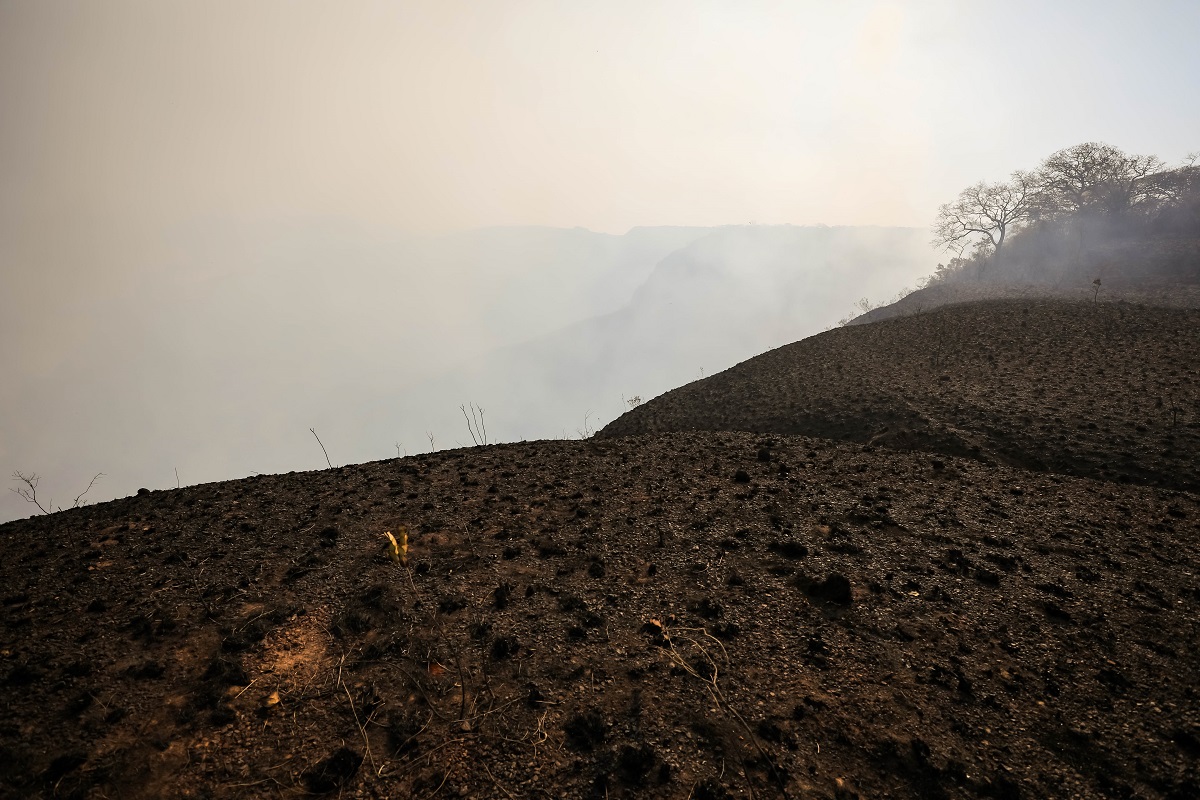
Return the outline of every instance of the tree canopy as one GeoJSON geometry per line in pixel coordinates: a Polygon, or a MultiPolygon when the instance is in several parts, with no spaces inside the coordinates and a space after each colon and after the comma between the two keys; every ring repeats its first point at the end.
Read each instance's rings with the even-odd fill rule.
{"type": "Polygon", "coordinates": [[[980,182],[962,191],[955,202],[941,206],[934,228],[935,245],[946,248],[956,248],[960,255],[973,237],[982,236],[994,253],[999,254],[1010,229],[1029,216],[1034,195],[1034,185],[1027,173],[1016,172],[1008,182],[996,183],[980,182]]]}
{"type": "Polygon", "coordinates": [[[1084,271],[1122,247],[1132,255],[1151,253],[1161,262],[1156,269],[1200,278],[1200,155],[1194,155],[1180,165],[1171,168],[1155,155],[1131,155],[1107,143],[1088,142],[1054,152],[1031,172],[1015,171],[1006,182],[991,183],[982,181],[964,189],[953,202],[940,206],[933,227],[933,245],[955,253],[950,267],[941,265],[931,280],[937,281],[968,273],[979,275],[999,269],[1030,279],[1061,277],[1067,270],[1084,271]]]}

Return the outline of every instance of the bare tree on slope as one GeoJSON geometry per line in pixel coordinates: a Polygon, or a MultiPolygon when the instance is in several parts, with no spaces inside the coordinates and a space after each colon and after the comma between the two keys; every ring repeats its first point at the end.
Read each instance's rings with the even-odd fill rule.
{"type": "Polygon", "coordinates": [[[998,183],[980,182],[962,191],[955,201],[940,207],[933,231],[935,236],[933,243],[936,247],[956,250],[960,255],[972,240],[990,247],[994,257],[999,254],[1009,233],[1031,214],[1036,188],[1030,174],[1018,171],[1013,173],[1010,181],[998,183]]]}
{"type": "Polygon", "coordinates": [[[1052,217],[1094,211],[1110,214],[1121,213],[1156,199],[1157,177],[1164,169],[1164,163],[1155,156],[1130,155],[1108,144],[1088,142],[1057,151],[1046,159],[1035,174],[1039,192],[1039,208],[1044,215],[1052,217]]]}

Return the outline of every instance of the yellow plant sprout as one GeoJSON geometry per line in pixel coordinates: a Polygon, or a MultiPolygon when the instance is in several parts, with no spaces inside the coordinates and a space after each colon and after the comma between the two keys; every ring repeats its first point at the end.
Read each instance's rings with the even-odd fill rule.
{"type": "Polygon", "coordinates": [[[391,558],[398,566],[407,566],[408,540],[407,530],[401,526],[399,542],[396,538],[390,531],[384,533],[389,541],[388,551],[391,558]]]}

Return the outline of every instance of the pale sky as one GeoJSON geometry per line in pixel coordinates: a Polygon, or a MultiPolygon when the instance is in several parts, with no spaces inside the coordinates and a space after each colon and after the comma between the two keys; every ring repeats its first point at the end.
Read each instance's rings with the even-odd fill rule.
{"type": "MultiPolygon", "coordinates": [[[[821,329],[849,312],[856,298],[884,299],[933,269],[939,256],[921,252],[937,208],[970,184],[1033,168],[1054,150],[1096,140],[1175,163],[1200,147],[1200,0],[812,1],[499,0],[414,2],[359,0],[0,0],[0,471],[39,471],[57,498],[72,497],[100,470],[107,476],[96,500],[174,484],[243,476],[251,470],[315,468],[308,426],[327,432],[340,460],[388,456],[395,437],[414,453],[428,431],[453,447],[458,404],[476,400],[515,418],[512,436],[553,435],[589,410],[620,413],[622,393],[646,396],[821,329]],[[594,399],[569,375],[513,387],[482,377],[499,347],[575,329],[562,346],[605,353],[619,367],[594,399]],[[662,308],[641,307],[644,344],[601,318],[630,301],[634,287],[659,284],[674,273],[662,308]],[[722,303],[732,289],[705,296],[694,280],[711,263],[746,293],[736,319],[722,303]],[[714,348],[651,360],[643,344],[686,345],[701,334],[743,346],[718,357],[714,348]],[[720,226],[759,225],[680,251],[703,232],[657,230],[616,238],[635,226],[720,226]],[[915,230],[839,232],[825,251],[808,246],[823,236],[773,225],[915,226],[915,230]],[[464,229],[524,225],[590,229],[601,234],[507,229],[463,234],[464,229]],[[418,384],[433,365],[450,377],[423,395],[418,384]],[[769,264],[774,285],[741,274],[769,264]],[[669,312],[675,292],[701,306],[669,312]]],[[[19,497],[3,492],[0,520],[30,513],[19,497]]],[[[594,366],[569,357],[549,363],[586,371],[594,366]]]]}
{"type": "Polygon", "coordinates": [[[335,216],[412,230],[534,223],[621,233],[633,225],[764,223],[929,225],[936,206],[970,183],[1030,167],[1055,149],[1095,139],[1174,161],[1200,146],[1200,2],[1116,2],[918,2],[652,2],[500,2],[170,2],[3,0],[0,4],[0,217],[4,236],[48,235],[63,225],[96,225],[133,238],[199,217],[335,216]]]}

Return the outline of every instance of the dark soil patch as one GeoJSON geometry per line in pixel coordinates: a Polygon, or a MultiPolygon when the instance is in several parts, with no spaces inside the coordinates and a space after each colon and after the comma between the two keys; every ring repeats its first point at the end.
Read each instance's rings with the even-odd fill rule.
{"type": "MultiPolygon", "coordinates": [[[[1018,298],[962,303],[834,330],[773,350],[711,377],[677,388],[624,414],[597,434],[601,438],[674,431],[719,430],[817,436],[900,449],[942,453],[1035,470],[1192,491],[1200,490],[1200,313],[1200,289],[1182,286],[1178,291],[1181,307],[1018,298]]],[[[739,464],[734,480],[747,484],[753,470],[739,464]]],[[[930,465],[935,472],[943,468],[941,458],[930,465]]]]}

